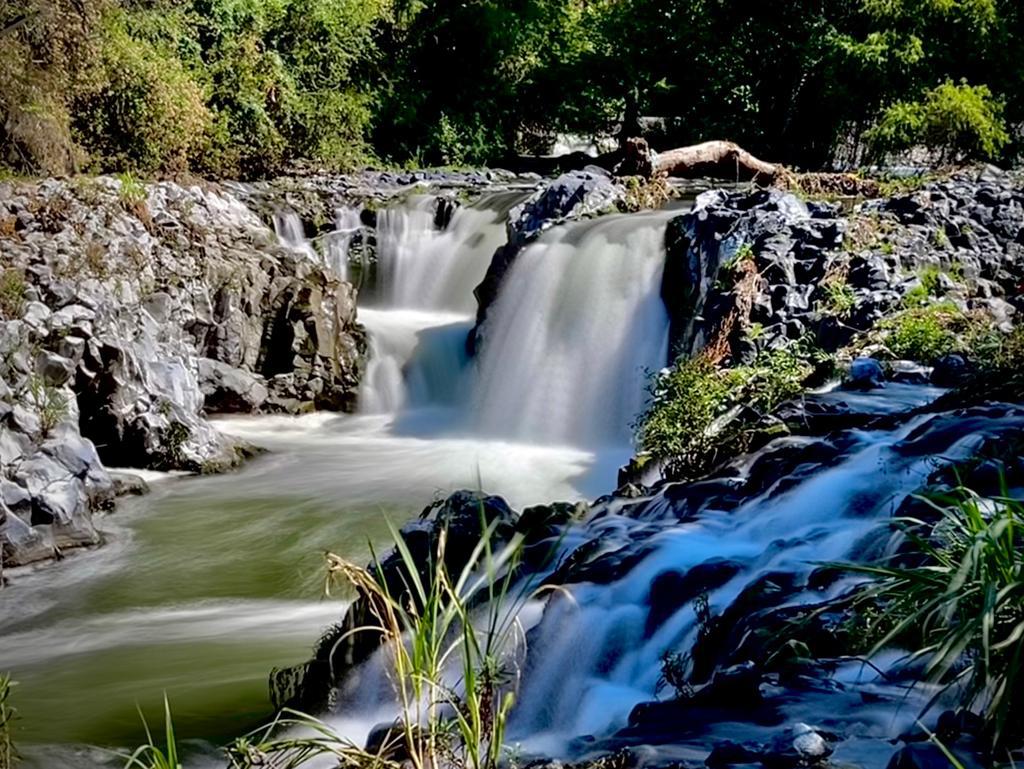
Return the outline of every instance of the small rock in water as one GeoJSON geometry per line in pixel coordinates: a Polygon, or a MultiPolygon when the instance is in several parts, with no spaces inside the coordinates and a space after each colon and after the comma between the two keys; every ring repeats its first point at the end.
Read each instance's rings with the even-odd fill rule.
{"type": "Polygon", "coordinates": [[[813,727],[803,723],[797,723],[774,738],[762,757],[763,765],[770,768],[787,769],[790,767],[813,766],[822,763],[834,752],[830,741],[813,727]]]}
{"type": "Polygon", "coordinates": [[[844,389],[857,390],[869,390],[883,386],[884,374],[881,366],[876,359],[865,357],[854,359],[851,365],[848,379],[844,384],[844,389]]]}

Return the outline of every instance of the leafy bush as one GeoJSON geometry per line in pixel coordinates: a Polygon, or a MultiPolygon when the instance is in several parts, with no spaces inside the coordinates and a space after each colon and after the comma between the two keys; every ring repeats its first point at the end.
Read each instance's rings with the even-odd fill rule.
{"type": "Polygon", "coordinates": [[[76,100],[73,110],[75,133],[84,146],[97,155],[101,165],[121,168],[151,170],[163,168],[184,169],[192,165],[207,142],[212,125],[212,116],[205,103],[203,91],[174,54],[146,40],[133,37],[129,31],[125,14],[111,13],[104,19],[104,32],[99,65],[101,74],[96,83],[76,100]]]}
{"type": "Polygon", "coordinates": [[[960,351],[962,346],[957,334],[957,328],[963,326],[964,316],[955,306],[946,302],[931,305],[908,308],[882,323],[881,328],[890,331],[885,341],[887,347],[897,358],[917,361],[926,364],[931,363],[947,354],[960,351]]]}
{"type": "Polygon", "coordinates": [[[924,500],[938,513],[938,520],[904,519],[900,522],[921,558],[919,565],[848,566],[849,570],[873,578],[859,593],[859,604],[882,604],[891,627],[875,645],[875,653],[898,639],[915,638],[915,648],[910,658],[925,660],[924,679],[948,689],[962,686],[962,706],[978,710],[996,744],[1008,737],[1019,737],[1024,717],[1024,504],[1007,496],[985,501],[966,488],[959,488],[944,497],[924,500]]]}
{"type": "Polygon", "coordinates": [[[926,92],[921,100],[916,102],[898,102],[888,107],[866,137],[876,155],[881,156],[923,146],[940,152],[946,161],[962,161],[968,159],[992,159],[1010,142],[1002,116],[1004,104],[996,99],[986,85],[971,86],[964,82],[958,85],[947,81],[926,92]]]}

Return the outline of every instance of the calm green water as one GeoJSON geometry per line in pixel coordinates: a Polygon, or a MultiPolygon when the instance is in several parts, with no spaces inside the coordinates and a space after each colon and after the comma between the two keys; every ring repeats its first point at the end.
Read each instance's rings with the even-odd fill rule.
{"type": "Polygon", "coordinates": [[[582,495],[595,458],[586,452],[459,439],[426,439],[393,435],[388,418],[315,415],[298,419],[266,418],[228,422],[225,428],[273,450],[236,473],[217,477],[160,480],[147,497],[123,501],[116,513],[100,520],[109,543],[93,551],[73,553],[64,563],[11,573],[13,585],[0,592],[0,670],[9,670],[20,683],[14,695],[22,716],[16,735],[33,767],[91,767],[110,761],[108,754],[80,747],[136,745],[142,737],[137,705],[154,721],[160,721],[163,692],[169,696],[180,736],[196,740],[192,748],[205,753],[258,725],[268,715],[267,678],[270,668],[303,662],[323,628],[341,617],[345,603],[321,598],[321,554],[329,549],[361,562],[368,558],[368,542],[387,540],[386,519],[404,523],[434,497],[462,487],[483,487],[505,495],[514,506],[582,495]]]}

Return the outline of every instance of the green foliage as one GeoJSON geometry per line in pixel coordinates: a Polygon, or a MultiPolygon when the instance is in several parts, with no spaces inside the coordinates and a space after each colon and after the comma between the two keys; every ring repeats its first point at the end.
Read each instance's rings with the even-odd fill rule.
{"type": "Polygon", "coordinates": [[[899,522],[922,558],[917,565],[848,566],[848,570],[871,577],[872,581],[860,591],[859,602],[884,605],[891,627],[875,644],[876,652],[890,645],[896,638],[914,637],[912,658],[924,660],[923,679],[941,686],[943,691],[960,686],[963,707],[977,709],[996,744],[1007,737],[1018,737],[1024,717],[1024,504],[1007,496],[985,501],[966,488],[958,488],[946,496],[925,500],[938,515],[936,520],[905,519],[899,522]]]}
{"type": "Polygon", "coordinates": [[[639,449],[656,457],[675,457],[687,464],[699,465],[721,440],[721,431],[725,426],[718,421],[731,409],[739,405],[765,413],[802,392],[804,382],[814,369],[809,356],[794,346],[790,348],[763,352],[752,364],[721,369],[705,356],[680,361],[671,369],[659,375],[651,387],[652,403],[634,426],[639,449]]]}
{"type": "Polygon", "coordinates": [[[46,384],[41,377],[33,375],[28,381],[28,391],[39,417],[41,429],[44,435],[48,435],[61,423],[67,419],[70,413],[70,403],[64,392],[60,389],[46,384]]]}
{"type": "Polygon", "coordinates": [[[126,757],[125,769],[182,769],[178,754],[177,744],[169,702],[165,693],[164,700],[164,744],[161,748],[155,741],[145,717],[139,712],[145,731],[147,742],[139,747],[131,754],[126,757]]]}
{"type": "Polygon", "coordinates": [[[17,716],[17,710],[10,704],[11,694],[16,682],[12,681],[10,674],[0,674],[0,769],[12,769],[19,757],[14,745],[11,732],[12,724],[17,716]]]}
{"type": "Polygon", "coordinates": [[[946,302],[926,306],[912,307],[899,313],[881,324],[882,328],[890,332],[886,339],[886,345],[897,358],[912,360],[927,364],[933,362],[944,355],[961,350],[961,343],[956,330],[963,327],[964,315],[953,305],[946,302]]]}
{"type": "Polygon", "coordinates": [[[118,175],[119,187],[118,194],[122,202],[133,206],[144,202],[147,197],[146,187],[141,183],[129,172],[126,172],[118,175]]]}
{"type": "Polygon", "coordinates": [[[1009,138],[1003,118],[1004,104],[996,99],[987,85],[972,86],[947,81],[937,87],[926,92],[920,101],[895,103],[886,109],[877,123],[868,133],[866,137],[876,155],[881,156],[923,146],[940,152],[946,161],[961,161],[969,159],[993,159],[1008,144],[1009,138]]]}
{"type": "Polygon", "coordinates": [[[840,318],[847,318],[856,304],[856,294],[852,286],[843,277],[837,277],[824,283],[825,297],[822,309],[827,313],[840,318]]]}
{"type": "Polygon", "coordinates": [[[332,756],[344,766],[395,766],[385,755],[396,749],[408,755],[408,762],[417,769],[436,766],[439,758],[465,769],[497,769],[503,760],[505,724],[515,697],[524,638],[518,613],[536,594],[536,584],[528,579],[516,584],[523,540],[519,534],[498,550],[491,547],[498,523],[487,525],[461,573],[449,572],[446,556],[447,531],[442,531],[426,577],[399,532],[391,527],[392,538],[406,578],[408,596],[395,595],[377,575],[382,573],[378,560],[368,570],[329,553],[326,593],[341,585],[353,587],[369,605],[375,624],[355,631],[380,633],[389,651],[389,673],[402,714],[380,756],[372,756],[335,736],[325,724],[290,710],[272,726],[238,741],[229,751],[233,767],[244,768],[271,765],[285,769],[297,768],[316,756],[332,756]],[[281,727],[305,726],[307,735],[279,734],[281,727]]]}
{"type": "Polygon", "coordinates": [[[0,272],[0,317],[11,319],[20,318],[23,313],[27,286],[23,272],[15,268],[8,268],[0,272]]]}
{"type": "Polygon", "coordinates": [[[188,169],[211,174],[258,176],[298,163],[343,168],[379,156],[391,162],[457,165],[501,162],[513,153],[546,150],[557,132],[608,136],[621,123],[625,134],[636,133],[641,115],[664,116],[664,125],[650,138],[657,150],[717,137],[733,139],[756,154],[802,168],[863,160],[866,147],[883,154],[922,144],[942,151],[948,160],[985,157],[1011,161],[1017,151],[1005,127],[1024,123],[1023,9],[1016,3],[969,0],[789,0],[753,7],[741,0],[699,0],[668,4],[647,0],[520,0],[514,3],[368,0],[8,0],[0,11],[0,160],[20,172],[59,174],[89,168],[155,173],[188,169]],[[763,78],[764,61],[773,61],[778,78],[763,78]]]}

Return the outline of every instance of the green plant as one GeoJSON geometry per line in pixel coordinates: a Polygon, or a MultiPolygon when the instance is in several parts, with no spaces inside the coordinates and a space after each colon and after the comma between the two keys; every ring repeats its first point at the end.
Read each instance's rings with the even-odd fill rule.
{"type": "Polygon", "coordinates": [[[890,645],[895,639],[911,637],[917,641],[911,659],[924,659],[923,680],[941,686],[941,691],[960,688],[963,707],[977,709],[996,745],[1011,737],[1019,738],[1024,716],[1024,503],[1005,495],[986,501],[967,488],[959,487],[945,495],[921,498],[937,515],[935,521],[909,517],[898,521],[920,558],[909,565],[845,565],[846,570],[869,577],[871,581],[861,588],[856,601],[882,604],[894,626],[875,644],[874,653],[890,645]]]}
{"type": "Polygon", "coordinates": [[[12,725],[17,716],[17,711],[10,703],[11,693],[16,684],[11,678],[9,674],[0,674],[0,769],[12,769],[19,757],[14,745],[11,733],[12,725]]]}
{"type": "Polygon", "coordinates": [[[306,714],[285,708],[265,728],[234,741],[226,750],[230,769],[257,769],[262,766],[277,769],[296,769],[317,758],[329,757],[337,761],[337,766],[354,769],[396,769],[400,764],[389,760],[382,753],[393,746],[385,741],[380,754],[373,755],[340,737],[324,722],[306,714]]]}
{"type": "Polygon", "coordinates": [[[824,283],[825,299],[823,305],[824,310],[829,314],[841,318],[848,317],[856,305],[857,298],[854,288],[842,277],[837,277],[824,283]]]}
{"type": "Polygon", "coordinates": [[[986,85],[972,86],[964,82],[958,85],[948,81],[925,92],[921,100],[914,102],[899,101],[886,108],[876,125],[867,132],[866,139],[877,156],[908,150],[918,145],[939,151],[946,162],[970,159],[989,159],[995,157],[1010,140],[1003,118],[1003,102],[995,98],[986,85]]]}
{"type": "Polygon", "coordinates": [[[387,651],[392,681],[401,716],[380,756],[371,756],[331,734],[329,729],[310,717],[289,710],[280,725],[305,726],[311,737],[275,737],[270,729],[251,736],[231,748],[236,767],[255,766],[269,756],[274,766],[295,767],[317,755],[330,755],[349,765],[368,758],[387,764],[386,753],[399,748],[416,769],[437,766],[439,762],[469,769],[496,769],[503,757],[505,724],[515,697],[519,659],[525,638],[518,617],[525,603],[537,592],[529,578],[515,586],[523,539],[519,533],[497,551],[491,547],[499,522],[492,522],[485,529],[460,573],[449,573],[446,556],[447,530],[441,531],[425,575],[399,532],[390,526],[407,593],[399,596],[390,589],[375,554],[369,570],[329,553],[325,591],[329,594],[339,583],[354,587],[368,604],[376,623],[353,631],[379,634],[387,651]]]}
{"type": "Polygon", "coordinates": [[[121,201],[129,206],[134,206],[146,201],[147,195],[145,186],[130,172],[124,172],[117,175],[119,183],[118,194],[121,201]]]}
{"type": "Polygon", "coordinates": [[[34,375],[28,379],[28,391],[39,416],[41,429],[44,435],[48,435],[62,422],[69,417],[70,409],[70,403],[63,391],[45,383],[41,377],[34,375]]]}
{"type": "Polygon", "coordinates": [[[907,308],[879,325],[889,332],[885,342],[890,351],[898,358],[913,360],[928,364],[947,354],[958,351],[962,346],[957,335],[957,329],[963,326],[964,316],[954,304],[940,303],[931,305],[907,308]]]}
{"type": "Polygon", "coordinates": [[[165,693],[164,698],[164,743],[163,748],[155,743],[148,723],[140,709],[139,714],[143,724],[147,741],[131,754],[123,757],[126,759],[125,769],[182,769],[178,754],[178,749],[169,702],[165,693]]]}
{"type": "Polygon", "coordinates": [[[0,272],[0,316],[9,319],[16,319],[21,317],[24,308],[27,286],[24,274],[21,270],[14,268],[8,268],[0,272]]]}

